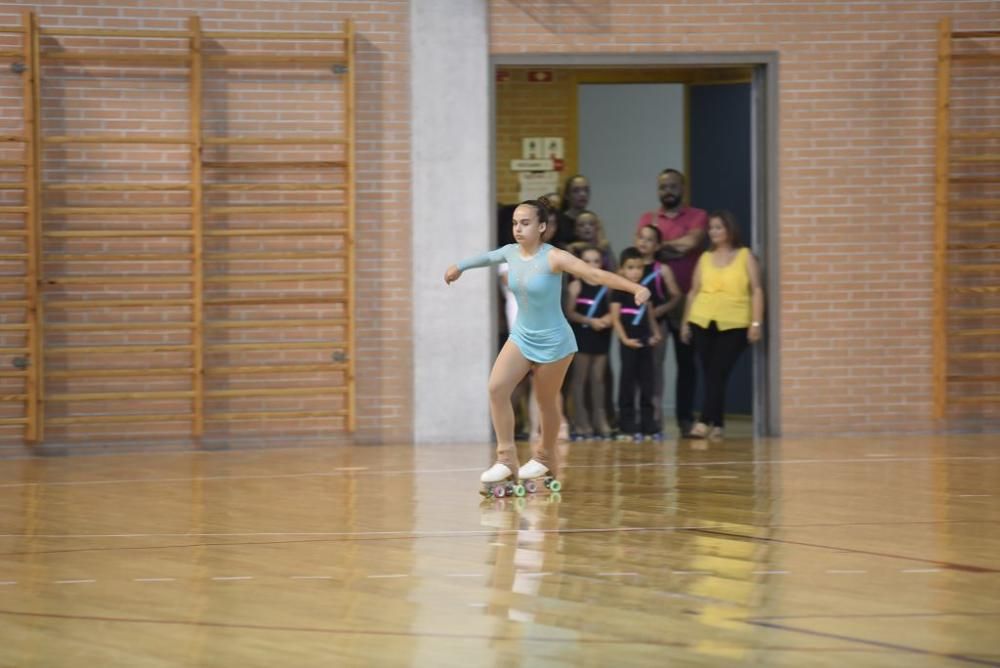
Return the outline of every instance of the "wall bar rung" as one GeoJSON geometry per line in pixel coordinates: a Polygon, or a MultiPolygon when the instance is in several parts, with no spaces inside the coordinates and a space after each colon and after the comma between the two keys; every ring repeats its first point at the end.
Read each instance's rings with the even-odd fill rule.
{"type": "Polygon", "coordinates": [[[305,55],[246,54],[212,54],[204,56],[205,65],[250,66],[277,65],[307,65],[322,66],[343,65],[347,64],[347,60],[343,56],[305,55]]]}
{"type": "Polygon", "coordinates": [[[193,257],[191,253],[183,254],[171,254],[152,251],[146,253],[136,253],[118,254],[108,253],[86,254],[58,253],[46,253],[44,261],[82,262],[99,261],[105,262],[114,261],[138,261],[147,262],[170,261],[190,261],[193,257]]]}
{"type": "Polygon", "coordinates": [[[224,162],[218,161],[204,162],[202,167],[213,169],[261,170],[308,169],[320,169],[338,167],[344,167],[345,161],[318,160],[314,161],[273,161],[230,161],[224,162]]]}
{"type": "Polygon", "coordinates": [[[205,236],[223,237],[242,236],[266,236],[271,237],[294,236],[341,236],[346,234],[347,230],[340,228],[290,228],[286,229],[278,228],[243,228],[239,229],[211,229],[205,230],[205,236]]]}
{"type": "Polygon", "coordinates": [[[243,329],[274,328],[279,327],[283,329],[291,327],[335,327],[347,324],[348,320],[344,318],[336,318],[334,319],[289,319],[210,321],[205,322],[205,328],[210,329],[243,329]]]}
{"type": "Polygon", "coordinates": [[[185,191],[191,189],[191,185],[186,183],[182,184],[176,183],[130,183],[126,182],[118,183],[91,183],[82,182],[74,183],[46,184],[45,189],[51,191],[185,191]]]}
{"type": "Polygon", "coordinates": [[[85,346],[63,346],[49,347],[45,352],[50,355],[73,354],[129,353],[152,353],[185,352],[193,350],[193,345],[137,345],[85,346]]]}
{"type": "Polygon", "coordinates": [[[101,275],[45,277],[41,279],[46,285],[84,285],[93,284],[126,285],[189,283],[193,280],[190,275],[153,275],[144,274],[140,275],[101,275]]]}
{"type": "Polygon", "coordinates": [[[210,367],[206,369],[206,375],[213,376],[236,375],[300,373],[316,373],[332,371],[342,371],[347,369],[347,365],[342,363],[330,363],[328,364],[307,364],[255,366],[210,367]]]}
{"type": "Polygon", "coordinates": [[[281,341],[279,342],[258,342],[236,343],[206,343],[206,349],[216,351],[255,350],[265,351],[270,350],[276,351],[281,350],[332,349],[337,348],[336,344],[330,341],[281,341]]]}
{"type": "Polygon", "coordinates": [[[314,274],[280,273],[273,273],[244,275],[240,274],[206,275],[204,279],[206,283],[223,284],[230,284],[252,282],[264,282],[268,283],[285,282],[343,281],[346,277],[345,273],[314,274]]]}
{"type": "Polygon", "coordinates": [[[339,395],[347,390],[343,387],[308,387],[282,388],[257,388],[214,390],[206,390],[205,396],[215,398],[229,398],[293,396],[320,396],[339,395]]]}
{"type": "Polygon", "coordinates": [[[254,412],[230,412],[206,413],[206,421],[250,420],[255,419],[304,419],[311,418],[348,417],[348,410],[332,411],[328,410],[325,411],[276,411],[254,412]]]}
{"type": "Polygon", "coordinates": [[[82,415],[55,417],[49,419],[48,423],[52,425],[93,424],[138,423],[145,423],[175,421],[190,421],[190,414],[170,413],[172,414],[133,414],[111,415],[82,415]]]}
{"type": "Polygon", "coordinates": [[[42,28],[40,34],[46,36],[108,37],[140,38],[186,39],[190,34],[184,31],[119,29],[103,28],[42,28]]]}
{"type": "Polygon", "coordinates": [[[52,231],[43,232],[43,236],[47,238],[141,238],[150,237],[156,238],[163,237],[187,237],[192,236],[191,230],[140,230],[125,229],[121,230],[96,230],[52,231]]]}
{"type": "Polygon", "coordinates": [[[203,33],[203,37],[210,39],[236,39],[259,40],[328,41],[340,41],[350,38],[346,33],[327,32],[293,32],[271,31],[248,31],[244,32],[224,31],[209,31],[203,33]]]}
{"type": "Polygon", "coordinates": [[[111,216],[132,215],[191,214],[191,206],[171,206],[111,207],[87,206],[89,207],[47,207],[43,209],[44,213],[52,215],[107,215],[111,216]]]}
{"type": "Polygon", "coordinates": [[[115,299],[97,300],[91,299],[85,300],[46,300],[46,306],[50,309],[77,309],[100,308],[161,308],[167,306],[189,306],[194,302],[189,298],[182,299],[167,298],[163,299],[115,299]]]}
{"type": "Polygon", "coordinates": [[[130,331],[147,331],[151,332],[189,330],[194,326],[190,323],[178,322],[117,322],[95,323],[63,322],[57,323],[47,322],[46,328],[53,331],[90,332],[96,331],[103,332],[130,331]]]}
{"type": "Polygon", "coordinates": [[[158,368],[141,367],[143,368],[99,369],[86,368],[82,369],[68,369],[48,370],[46,375],[50,378],[118,378],[151,376],[155,377],[177,375],[190,375],[193,369],[182,367],[158,368]]]}
{"type": "Polygon", "coordinates": [[[343,296],[315,295],[297,295],[290,297],[215,297],[206,299],[204,304],[213,306],[234,305],[293,305],[347,303],[347,298],[343,296]]]}
{"type": "Polygon", "coordinates": [[[139,399],[143,400],[162,399],[174,399],[189,398],[193,396],[193,392],[189,391],[138,391],[134,392],[105,392],[83,393],[51,393],[46,400],[56,402],[125,400],[139,399]]]}
{"type": "Polygon", "coordinates": [[[326,136],[315,136],[283,137],[260,137],[244,136],[222,137],[205,137],[202,143],[214,145],[342,145],[347,144],[348,140],[342,137],[326,136]]]}
{"type": "Polygon", "coordinates": [[[50,136],[42,138],[43,143],[52,145],[67,144],[98,144],[102,143],[123,144],[183,144],[188,145],[192,143],[191,137],[181,136],[145,136],[97,135],[87,135],[67,136],[50,136]]]}
{"type": "Polygon", "coordinates": [[[320,254],[305,251],[297,252],[265,251],[239,252],[220,252],[208,251],[205,255],[205,262],[211,262],[229,260],[253,260],[257,259],[270,260],[334,260],[343,259],[347,254],[320,254]]]}
{"type": "Polygon", "coordinates": [[[206,212],[214,215],[227,214],[263,214],[286,213],[343,213],[347,211],[348,207],[341,205],[320,204],[312,205],[266,205],[255,205],[212,206],[206,208],[206,212]]]}
{"type": "Polygon", "coordinates": [[[349,186],[327,183],[206,183],[203,188],[215,191],[334,191],[347,190],[349,186]]]}
{"type": "Polygon", "coordinates": [[[189,65],[190,57],[185,54],[124,54],[113,52],[67,52],[44,52],[40,55],[43,61],[68,62],[100,62],[119,63],[123,65],[145,66],[152,65],[172,65],[180,67],[189,65]]]}

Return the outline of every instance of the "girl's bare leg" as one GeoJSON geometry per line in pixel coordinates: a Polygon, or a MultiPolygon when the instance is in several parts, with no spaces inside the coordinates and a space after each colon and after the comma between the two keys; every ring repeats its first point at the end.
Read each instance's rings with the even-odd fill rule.
{"type": "Polygon", "coordinates": [[[511,395],[518,384],[530,370],[531,364],[523,355],[512,340],[507,340],[495,362],[489,378],[489,391],[491,415],[497,442],[497,461],[504,464],[514,472],[518,471],[518,464],[514,433],[514,413],[511,401],[511,395]]]}
{"type": "Polygon", "coordinates": [[[572,422],[575,434],[589,434],[592,430],[591,422],[586,405],[586,387],[592,356],[578,353],[571,364],[571,390],[573,402],[573,418],[572,422]]]}
{"type": "Polygon", "coordinates": [[[592,421],[594,430],[602,435],[607,436],[610,431],[605,409],[605,386],[604,381],[608,360],[608,355],[593,355],[591,361],[589,377],[591,404],[593,410],[592,421]]]}
{"type": "Polygon", "coordinates": [[[573,357],[573,354],[555,362],[539,365],[535,370],[535,389],[541,415],[542,439],[533,450],[533,459],[549,468],[551,475],[555,476],[558,465],[555,447],[560,426],[561,416],[559,406],[559,397],[560,389],[573,357]]]}

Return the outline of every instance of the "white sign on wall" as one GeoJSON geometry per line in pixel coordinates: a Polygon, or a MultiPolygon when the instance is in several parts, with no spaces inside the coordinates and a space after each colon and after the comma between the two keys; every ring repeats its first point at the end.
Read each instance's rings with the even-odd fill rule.
{"type": "Polygon", "coordinates": [[[552,171],[544,172],[522,172],[518,173],[519,183],[520,188],[518,198],[522,201],[530,199],[534,199],[552,192],[557,192],[559,184],[558,172],[552,171]]]}
{"type": "Polygon", "coordinates": [[[545,157],[544,154],[544,138],[537,137],[522,138],[522,158],[529,159],[537,159],[545,157]]]}
{"type": "Polygon", "coordinates": [[[562,137],[547,137],[543,139],[543,157],[562,160],[564,157],[564,142],[562,137]]]}

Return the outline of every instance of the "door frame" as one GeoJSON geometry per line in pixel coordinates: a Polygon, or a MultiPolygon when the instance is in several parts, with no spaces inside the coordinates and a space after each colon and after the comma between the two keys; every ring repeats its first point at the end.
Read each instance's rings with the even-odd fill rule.
{"type": "Polygon", "coordinates": [[[495,54],[490,56],[490,136],[489,165],[491,202],[496,202],[496,72],[503,67],[589,68],[602,67],[621,69],[676,67],[708,68],[719,67],[752,67],[751,143],[752,223],[753,251],[761,260],[768,314],[764,345],[753,346],[753,434],[758,437],[781,436],[780,356],[780,310],[769,305],[780,305],[778,200],[778,70],[779,56],[776,52],[728,53],[702,53],[590,54],[495,54]]]}

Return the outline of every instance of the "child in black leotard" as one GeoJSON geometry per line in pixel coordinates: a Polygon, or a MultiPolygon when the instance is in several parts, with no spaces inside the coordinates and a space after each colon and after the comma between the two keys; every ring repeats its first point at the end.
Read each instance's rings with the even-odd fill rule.
{"type": "MultiPolygon", "coordinates": [[[[577,279],[570,282],[567,288],[565,310],[577,340],[578,352],[571,365],[570,388],[573,405],[572,420],[574,440],[581,440],[592,436],[604,438],[611,434],[605,411],[605,377],[611,338],[611,318],[609,312],[610,294],[607,287],[577,279]]],[[[601,252],[595,246],[581,248],[580,256],[583,261],[592,267],[600,267],[602,262],[601,252]]]]}
{"type": "Polygon", "coordinates": [[[653,397],[655,422],[662,428],[662,408],[664,388],[664,366],[668,337],[665,335],[673,329],[679,329],[681,316],[683,312],[683,295],[669,266],[656,260],[655,255],[661,244],[661,231],[654,225],[650,224],[642,227],[637,231],[635,247],[642,253],[644,265],[641,283],[650,289],[652,296],[649,306],[665,338],[654,348],[654,386],[653,397]]]}
{"type": "MultiPolygon", "coordinates": [[[[644,437],[659,438],[661,429],[655,422],[653,412],[653,350],[661,339],[659,327],[650,309],[628,302],[626,294],[614,291],[610,305],[613,327],[620,341],[619,415],[620,438],[625,439],[631,434],[636,441],[641,441],[644,437]],[[639,393],[639,414],[637,420],[636,409],[636,389],[639,393]]],[[[628,281],[640,281],[643,269],[642,254],[634,247],[628,247],[621,254],[620,272],[628,281]]]]}

